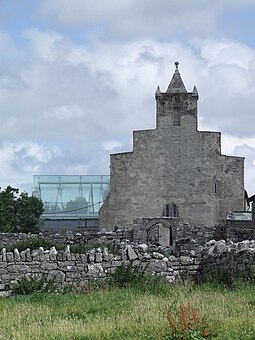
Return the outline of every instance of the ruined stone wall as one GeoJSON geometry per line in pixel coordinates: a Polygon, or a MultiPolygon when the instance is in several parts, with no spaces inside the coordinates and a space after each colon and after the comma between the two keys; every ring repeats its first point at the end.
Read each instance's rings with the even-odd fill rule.
{"type": "Polygon", "coordinates": [[[133,225],[133,241],[137,243],[145,242],[145,243],[150,241],[148,239],[150,226],[161,224],[166,224],[159,227],[160,231],[159,232],[161,237],[165,242],[166,238],[163,234],[171,234],[172,238],[172,244],[169,238],[169,244],[164,243],[163,244],[159,238],[156,242],[164,246],[171,246],[178,247],[185,244],[191,250],[193,246],[199,245],[203,245],[208,241],[212,239],[220,240],[221,239],[226,239],[226,225],[219,225],[212,227],[208,226],[194,225],[185,223],[183,219],[179,218],[165,218],[152,219],[148,218],[142,218],[134,220],[133,225]],[[172,232],[168,233],[169,228],[172,232]]]}
{"type": "Polygon", "coordinates": [[[235,242],[238,242],[246,240],[254,240],[255,238],[255,222],[247,221],[228,221],[226,227],[226,238],[235,242]]]}
{"type": "Polygon", "coordinates": [[[105,278],[109,273],[114,271],[118,266],[132,262],[135,265],[139,265],[145,268],[147,272],[156,275],[160,275],[164,277],[168,283],[173,283],[181,279],[183,273],[193,276],[198,280],[204,272],[224,267],[234,273],[244,272],[255,266],[255,241],[245,241],[238,243],[211,240],[203,247],[198,247],[190,251],[183,251],[178,254],[168,253],[160,248],[154,251],[145,244],[134,246],[121,242],[119,246],[117,254],[110,254],[106,248],[99,248],[91,250],[84,254],[71,254],[68,246],[65,251],[59,252],[53,247],[49,250],[45,250],[42,248],[32,251],[30,249],[20,252],[16,249],[12,252],[7,252],[4,248],[0,253],[0,296],[9,295],[12,288],[17,282],[19,278],[25,275],[46,275],[48,279],[54,279],[58,284],[59,289],[63,289],[67,285],[73,284],[78,288],[82,288],[91,278],[105,278]]]}

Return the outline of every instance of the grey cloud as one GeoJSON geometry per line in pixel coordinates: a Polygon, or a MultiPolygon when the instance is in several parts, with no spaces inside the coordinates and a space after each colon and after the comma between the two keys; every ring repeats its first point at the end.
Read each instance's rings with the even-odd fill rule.
{"type": "Polygon", "coordinates": [[[243,145],[237,146],[234,151],[234,155],[241,155],[245,157],[245,181],[249,196],[254,195],[255,193],[255,148],[253,148],[245,144],[243,145]]]}
{"type": "Polygon", "coordinates": [[[254,3],[250,0],[238,0],[234,1],[228,0],[216,1],[190,0],[189,1],[165,0],[158,1],[154,0],[139,1],[135,0],[124,0],[120,1],[110,0],[105,0],[103,4],[92,0],[77,0],[73,1],[65,0],[45,0],[42,4],[41,10],[44,16],[64,26],[83,28],[84,34],[88,33],[100,38],[115,39],[134,39],[146,37],[156,37],[163,40],[169,40],[185,38],[188,39],[196,37],[215,37],[226,36],[226,32],[220,22],[225,22],[224,13],[229,13],[230,10],[237,11],[244,6],[250,6],[254,9],[254,3]]]}
{"type": "Polygon", "coordinates": [[[23,57],[27,56],[28,63],[17,61],[14,72],[11,64],[0,71],[0,111],[2,124],[0,128],[1,138],[15,145],[29,141],[39,145],[47,145],[46,149],[58,148],[59,152],[54,153],[44,162],[27,154],[24,148],[14,154],[14,159],[6,161],[10,168],[1,174],[8,180],[18,183],[27,182],[29,177],[32,179],[32,171],[48,174],[88,173],[93,174],[108,173],[109,159],[109,151],[103,149],[103,144],[112,140],[120,142],[121,147],[114,151],[127,151],[131,149],[132,131],[136,129],[155,128],[155,107],[154,94],[158,83],[164,92],[173,73],[175,57],[180,56],[180,70],[187,88],[190,92],[195,82],[201,97],[199,114],[208,127],[238,135],[248,136],[253,134],[254,118],[252,111],[254,104],[254,62],[252,58],[253,51],[232,42],[233,46],[243,51],[233,65],[228,65],[226,53],[215,61],[212,54],[216,49],[217,43],[207,42],[207,46],[214,46],[207,49],[207,54],[203,55],[200,49],[195,51],[178,43],[160,42],[153,39],[140,40],[130,43],[95,42],[93,46],[79,45],[56,32],[41,32],[37,30],[30,30],[24,35],[28,40],[22,51],[23,57]],[[14,169],[19,162],[21,166],[19,175],[14,169]],[[29,163],[34,168],[29,173],[29,163]],[[249,122],[246,127],[244,120],[249,122]],[[250,92],[247,96],[247,87],[250,92]]]}
{"type": "Polygon", "coordinates": [[[184,5],[181,1],[168,1],[164,0],[159,3],[153,0],[149,0],[145,3],[140,1],[130,0],[121,1],[107,0],[103,4],[90,0],[73,1],[63,0],[59,1],[49,0],[42,3],[42,11],[45,16],[53,18],[63,24],[72,25],[76,25],[85,27],[92,24],[102,29],[102,34],[109,37],[132,36],[138,37],[145,36],[152,36],[161,32],[165,36],[169,32],[178,34],[181,31],[189,31],[198,32],[203,24],[203,32],[211,30],[212,18],[216,8],[215,4],[211,3],[206,3],[201,0],[191,0],[184,5]]]}

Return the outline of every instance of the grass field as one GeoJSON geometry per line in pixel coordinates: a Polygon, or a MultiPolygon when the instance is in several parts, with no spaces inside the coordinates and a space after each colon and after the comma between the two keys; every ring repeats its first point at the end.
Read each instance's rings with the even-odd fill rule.
{"type": "MultiPolygon", "coordinates": [[[[53,294],[37,293],[25,296],[18,296],[0,299],[0,339],[27,339],[71,339],[75,340],[88,339],[178,339],[170,335],[169,323],[166,314],[168,308],[174,316],[179,311],[181,305],[189,305],[205,318],[216,339],[255,339],[255,286],[251,284],[242,284],[231,290],[220,286],[204,285],[199,286],[189,284],[170,286],[161,290],[160,284],[158,292],[153,294],[133,288],[102,290],[81,294],[74,293],[60,294],[53,294]]],[[[203,339],[200,337],[195,337],[191,339],[203,339]]]]}

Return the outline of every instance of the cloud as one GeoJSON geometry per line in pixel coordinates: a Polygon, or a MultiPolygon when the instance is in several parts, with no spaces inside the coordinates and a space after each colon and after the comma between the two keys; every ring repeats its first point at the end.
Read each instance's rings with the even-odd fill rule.
{"type": "MultiPolygon", "coordinates": [[[[103,5],[90,1],[45,0],[41,2],[43,10],[41,20],[47,19],[51,30],[40,29],[36,22],[27,23],[19,42],[6,33],[0,33],[0,50],[7,56],[0,66],[0,104],[1,120],[0,133],[2,140],[13,147],[4,147],[5,152],[13,156],[14,161],[6,160],[7,169],[1,172],[3,182],[28,182],[34,173],[61,174],[93,174],[108,173],[109,152],[131,151],[133,130],[155,128],[155,104],[154,95],[157,85],[165,92],[174,70],[174,60],[179,60],[182,77],[189,92],[197,84],[200,97],[199,104],[199,128],[222,131],[224,136],[228,136],[224,152],[231,153],[237,152],[236,146],[246,145],[253,148],[255,118],[253,112],[255,93],[255,49],[224,35],[219,39],[222,32],[221,17],[227,9],[237,11],[241,5],[252,6],[252,1],[223,1],[219,3],[194,0],[187,2],[162,0],[160,5],[155,0],[148,0],[145,7],[141,1],[126,0],[120,1],[106,0],[103,5]],[[58,150],[43,161],[35,156],[29,156],[27,143],[32,143],[36,154],[47,154],[46,150],[58,150]],[[20,175],[15,171],[16,160],[22,163],[20,175]],[[18,152],[17,145],[23,145],[18,152]],[[35,145],[43,149],[36,150],[35,145]]],[[[247,152],[247,148],[239,148],[238,152],[247,152]]],[[[249,164],[248,171],[255,171],[249,164]]]]}
{"type": "Polygon", "coordinates": [[[251,196],[255,194],[255,147],[251,147],[246,144],[242,144],[244,145],[236,146],[234,151],[234,155],[238,155],[242,154],[245,158],[245,182],[246,188],[248,191],[248,195],[251,196]]]}
{"type": "Polygon", "coordinates": [[[54,61],[56,57],[55,52],[61,50],[61,47],[62,43],[66,43],[65,40],[68,41],[62,35],[54,31],[49,31],[41,32],[36,28],[30,28],[32,29],[28,29],[23,32],[23,37],[31,41],[31,45],[32,49],[36,56],[48,62],[52,62],[54,61]]]}
{"type": "Polygon", "coordinates": [[[237,156],[245,157],[245,164],[244,168],[245,178],[244,176],[245,183],[245,187],[248,192],[248,195],[252,196],[255,192],[255,136],[251,138],[239,137],[229,135],[225,134],[222,134],[222,154],[237,156]]]}
{"type": "Polygon", "coordinates": [[[229,65],[233,65],[238,66],[242,68],[248,69],[250,60],[254,57],[254,50],[246,45],[242,43],[236,41],[226,40],[218,40],[216,41],[211,41],[204,45],[201,49],[201,54],[202,58],[206,60],[209,67],[222,64],[229,65]]]}
{"type": "Polygon", "coordinates": [[[122,143],[119,142],[121,141],[116,141],[113,140],[109,141],[105,141],[102,145],[103,150],[108,151],[108,152],[110,151],[114,151],[112,150],[117,149],[121,147],[122,147],[122,143]]]}
{"type": "Polygon", "coordinates": [[[103,4],[92,0],[44,0],[40,10],[43,16],[64,26],[84,28],[84,33],[98,38],[117,39],[135,39],[153,37],[157,37],[163,39],[175,39],[195,37],[213,37],[226,36],[226,31],[221,23],[226,21],[226,15],[239,13],[240,9],[245,8],[252,10],[254,3],[252,0],[235,0],[237,1],[224,0],[220,2],[197,0],[182,1],[172,0],[161,0],[160,2],[153,0],[142,1],[130,0],[105,0],[103,4]]]}
{"type": "Polygon", "coordinates": [[[128,38],[142,38],[150,36],[161,35],[167,35],[167,31],[174,35],[178,36],[182,33],[200,33],[212,32],[212,26],[214,27],[213,19],[218,6],[213,3],[206,3],[201,0],[191,0],[183,4],[178,1],[168,1],[164,0],[159,3],[153,0],[146,1],[146,5],[142,2],[131,0],[115,1],[117,0],[105,0],[103,4],[90,0],[74,0],[71,2],[67,0],[47,0],[43,2],[41,10],[44,16],[56,20],[62,25],[84,27],[88,30],[88,34],[93,33],[94,37],[113,39],[128,38]]]}
{"type": "Polygon", "coordinates": [[[60,150],[56,147],[51,148],[42,146],[33,142],[27,142],[23,143],[4,143],[0,145],[0,151],[1,185],[2,189],[8,185],[25,187],[27,183],[28,176],[40,172],[45,165],[49,163],[52,159],[57,158],[61,158],[61,154],[60,150]]]}
{"type": "Polygon", "coordinates": [[[45,112],[44,116],[47,120],[47,118],[52,119],[50,118],[55,118],[58,120],[69,120],[71,119],[82,118],[84,114],[82,109],[79,105],[75,104],[74,105],[64,106],[63,106],[52,108],[45,112]]]}

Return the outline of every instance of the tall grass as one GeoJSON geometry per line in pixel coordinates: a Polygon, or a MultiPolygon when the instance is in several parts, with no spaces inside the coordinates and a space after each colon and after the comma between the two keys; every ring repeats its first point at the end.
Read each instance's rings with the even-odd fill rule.
{"type": "Polygon", "coordinates": [[[34,339],[64,339],[89,339],[93,340],[110,339],[116,340],[121,339],[172,339],[166,310],[170,310],[174,317],[178,317],[182,306],[190,306],[190,310],[186,310],[186,315],[192,315],[196,311],[199,320],[205,319],[215,339],[225,340],[246,339],[255,339],[255,285],[243,283],[233,289],[207,284],[199,286],[188,284],[183,285],[167,286],[163,294],[153,294],[130,287],[126,288],[91,292],[87,294],[70,293],[66,294],[50,294],[38,293],[26,296],[17,296],[10,298],[0,298],[1,320],[0,339],[34,339]]]}

